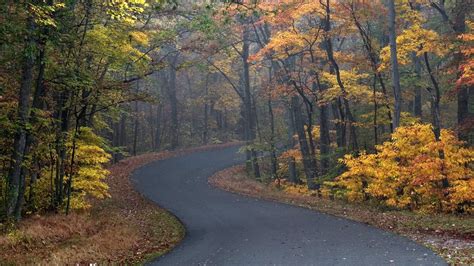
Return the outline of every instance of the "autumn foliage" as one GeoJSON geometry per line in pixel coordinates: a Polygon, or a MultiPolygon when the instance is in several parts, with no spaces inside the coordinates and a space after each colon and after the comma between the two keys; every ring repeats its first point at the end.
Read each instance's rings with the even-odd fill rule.
{"type": "Polygon", "coordinates": [[[357,156],[347,155],[341,160],[347,167],[347,171],[338,177],[335,182],[326,182],[326,190],[329,186],[334,196],[346,198],[350,201],[357,202],[372,199],[396,208],[434,212],[474,212],[474,195],[472,191],[474,184],[474,149],[465,147],[463,142],[459,141],[451,130],[442,130],[440,142],[436,142],[430,125],[421,124],[398,128],[392,136],[392,140],[376,147],[376,153],[370,154],[364,152],[357,156]]]}

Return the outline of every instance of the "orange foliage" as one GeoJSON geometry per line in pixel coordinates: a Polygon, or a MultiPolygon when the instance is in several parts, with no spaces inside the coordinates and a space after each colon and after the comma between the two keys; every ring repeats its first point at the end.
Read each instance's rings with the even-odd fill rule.
{"type": "Polygon", "coordinates": [[[474,22],[472,21],[467,22],[469,27],[470,31],[469,33],[463,34],[458,38],[464,43],[461,47],[461,51],[465,58],[464,62],[460,66],[461,75],[456,84],[458,86],[470,86],[474,85],[474,45],[473,47],[474,39],[474,34],[471,32],[474,27],[474,22]]]}
{"type": "Polygon", "coordinates": [[[417,124],[412,126],[401,127],[392,135],[392,140],[377,146],[377,153],[373,154],[362,153],[358,158],[347,154],[342,161],[349,170],[337,178],[336,182],[328,185],[342,187],[346,198],[350,201],[361,201],[371,198],[378,200],[389,206],[398,208],[434,212],[474,212],[474,194],[472,190],[474,186],[474,148],[464,147],[464,144],[455,137],[454,133],[448,130],[442,130],[441,141],[436,142],[430,125],[417,124]],[[444,152],[444,159],[440,154],[439,150],[444,152]],[[443,181],[448,181],[448,186],[443,185],[443,181]]]}

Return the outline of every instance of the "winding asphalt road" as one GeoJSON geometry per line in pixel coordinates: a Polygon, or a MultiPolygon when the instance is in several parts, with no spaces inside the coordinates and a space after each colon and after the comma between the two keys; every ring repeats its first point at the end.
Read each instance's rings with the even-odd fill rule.
{"type": "Polygon", "coordinates": [[[207,178],[217,171],[244,161],[242,156],[237,153],[238,147],[195,153],[175,158],[154,162],[137,170],[132,177],[137,189],[147,197],[175,214],[184,224],[187,230],[185,239],[178,247],[168,254],[151,263],[158,265],[336,265],[446,265],[444,261],[429,250],[405,238],[362,224],[305,209],[277,203],[249,198],[229,193],[210,187],[207,182],[207,178]]]}

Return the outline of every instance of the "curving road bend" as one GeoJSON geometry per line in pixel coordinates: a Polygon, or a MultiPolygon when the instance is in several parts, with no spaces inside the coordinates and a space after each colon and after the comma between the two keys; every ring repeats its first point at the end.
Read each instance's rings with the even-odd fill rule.
{"type": "Polygon", "coordinates": [[[305,209],[282,204],[239,196],[210,187],[207,182],[207,178],[217,171],[244,161],[242,156],[237,153],[238,147],[195,153],[175,158],[154,162],[139,169],[132,176],[136,189],[147,197],[176,215],[184,224],[187,230],[185,239],[178,247],[168,254],[151,263],[155,265],[378,265],[447,265],[444,261],[430,250],[402,237],[362,224],[305,209]]]}

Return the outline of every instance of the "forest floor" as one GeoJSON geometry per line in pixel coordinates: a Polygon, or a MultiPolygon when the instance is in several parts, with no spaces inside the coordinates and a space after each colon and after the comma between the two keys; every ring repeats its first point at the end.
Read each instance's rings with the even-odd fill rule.
{"type": "Polygon", "coordinates": [[[379,206],[368,204],[354,204],[336,200],[323,199],[313,196],[289,193],[281,190],[271,183],[258,181],[248,176],[243,165],[239,165],[219,172],[208,179],[210,184],[227,191],[248,196],[294,205],[367,224],[407,237],[430,248],[445,259],[450,265],[474,265],[474,216],[440,214],[436,215],[384,209],[379,206]]]}
{"type": "Polygon", "coordinates": [[[104,200],[92,202],[92,208],[86,212],[77,212],[66,216],[62,214],[50,214],[30,216],[22,220],[16,230],[0,235],[0,265],[51,264],[57,265],[70,264],[110,263],[117,264],[133,264],[143,262],[157,257],[169,251],[181,241],[185,234],[184,228],[175,216],[146,199],[136,192],[129,178],[133,171],[151,162],[183,155],[194,152],[231,146],[238,143],[230,143],[221,145],[212,145],[169,152],[150,153],[128,158],[110,166],[110,174],[107,180],[110,190],[111,197],[104,200]]]}

